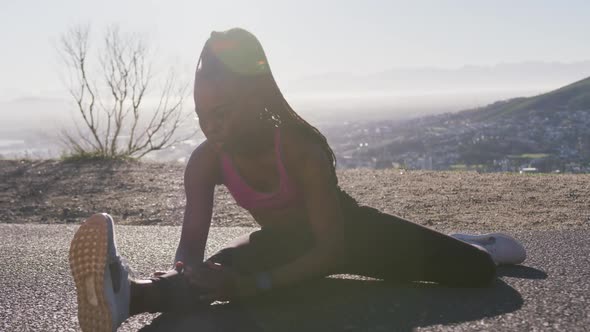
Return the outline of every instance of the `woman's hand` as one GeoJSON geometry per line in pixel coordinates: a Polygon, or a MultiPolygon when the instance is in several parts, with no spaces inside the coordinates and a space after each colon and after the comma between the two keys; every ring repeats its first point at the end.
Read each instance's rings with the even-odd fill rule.
{"type": "Polygon", "coordinates": [[[152,273],[151,277],[155,278],[160,277],[164,275],[168,274],[175,270],[173,267],[172,269],[171,269],[167,271],[156,271],[152,273]]]}
{"type": "Polygon", "coordinates": [[[239,297],[254,295],[256,292],[254,282],[250,283],[250,278],[242,277],[230,268],[208,261],[196,268],[186,267],[184,271],[185,274],[191,284],[206,292],[200,296],[202,300],[219,300],[223,301],[232,299],[239,297]]]}
{"type": "Polygon", "coordinates": [[[151,277],[155,278],[160,277],[165,275],[170,274],[174,272],[179,273],[183,270],[184,264],[182,261],[177,261],[171,269],[167,271],[157,271],[153,272],[151,277]]]}

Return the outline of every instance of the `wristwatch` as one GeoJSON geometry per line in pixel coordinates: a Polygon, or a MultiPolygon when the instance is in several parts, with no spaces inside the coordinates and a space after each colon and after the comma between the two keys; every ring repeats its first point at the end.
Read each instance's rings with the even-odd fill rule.
{"type": "Polygon", "coordinates": [[[272,289],[272,281],[270,273],[266,272],[260,272],[255,275],[255,281],[257,290],[264,291],[268,291],[272,289]]]}

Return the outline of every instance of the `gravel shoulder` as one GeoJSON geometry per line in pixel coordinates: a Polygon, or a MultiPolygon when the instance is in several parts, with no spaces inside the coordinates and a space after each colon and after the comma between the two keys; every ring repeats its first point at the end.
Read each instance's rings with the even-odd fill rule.
{"type": "MultiPolygon", "coordinates": [[[[590,226],[590,174],[547,174],[527,175],[508,173],[442,172],[356,169],[338,171],[340,185],[361,203],[439,229],[459,228],[475,230],[558,229],[574,229],[590,226]]],[[[50,160],[36,161],[0,160],[0,223],[79,223],[95,212],[109,212],[120,224],[141,225],[181,225],[185,202],[183,183],[184,166],[176,163],[122,162],[83,162],[69,163],[50,160]]],[[[255,227],[255,223],[249,214],[238,206],[223,186],[218,186],[216,192],[213,227],[255,227]]]]}

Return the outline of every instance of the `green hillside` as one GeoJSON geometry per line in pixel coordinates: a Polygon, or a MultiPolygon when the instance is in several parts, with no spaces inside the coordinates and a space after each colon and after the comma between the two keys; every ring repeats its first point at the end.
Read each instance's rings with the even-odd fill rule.
{"type": "Polygon", "coordinates": [[[512,117],[518,117],[525,116],[530,112],[534,112],[540,115],[547,112],[587,110],[590,111],[590,77],[587,78],[550,92],[536,96],[526,98],[522,97],[504,101],[500,101],[479,109],[467,111],[463,112],[471,115],[472,120],[478,121],[507,116],[512,117]]]}

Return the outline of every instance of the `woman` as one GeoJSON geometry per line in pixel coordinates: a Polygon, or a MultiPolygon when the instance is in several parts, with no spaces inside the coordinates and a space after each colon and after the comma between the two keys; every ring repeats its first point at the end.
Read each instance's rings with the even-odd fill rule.
{"type": "Polygon", "coordinates": [[[150,280],[129,280],[126,269],[116,251],[112,218],[106,214],[93,215],[78,230],[71,244],[70,262],[78,293],[79,320],[83,330],[94,330],[98,327],[114,330],[128,317],[137,313],[187,310],[217,300],[248,296],[335,273],[348,273],[404,282],[429,281],[448,286],[469,287],[487,286],[494,279],[496,264],[522,262],[525,256],[523,247],[507,235],[497,234],[474,237],[463,235],[448,236],[392,215],[361,205],[339,188],[335,170],[335,157],[324,136],[316,129],[296,114],[283,97],[272,75],[263,48],[253,35],[242,29],[232,29],[225,32],[213,32],[204,47],[197,68],[194,93],[196,110],[206,140],[192,154],[185,171],[186,209],[174,267],[170,271],[156,273],[150,280]],[[227,187],[239,205],[248,210],[262,229],[237,239],[204,262],[204,252],[211,220],[215,186],[222,184],[227,187]]]}

